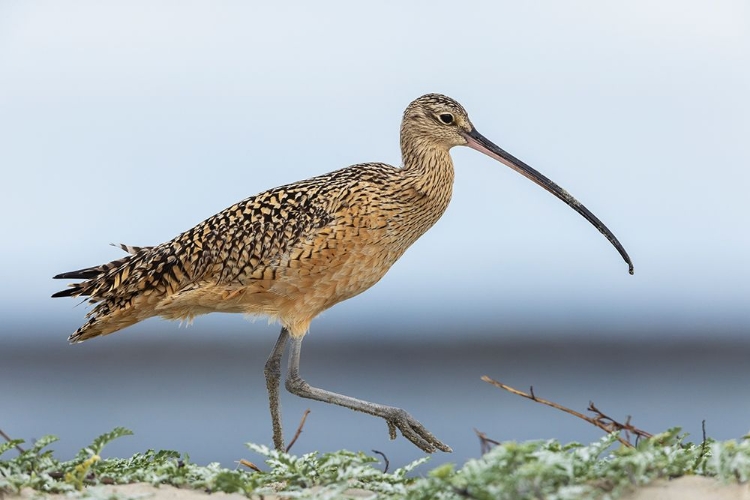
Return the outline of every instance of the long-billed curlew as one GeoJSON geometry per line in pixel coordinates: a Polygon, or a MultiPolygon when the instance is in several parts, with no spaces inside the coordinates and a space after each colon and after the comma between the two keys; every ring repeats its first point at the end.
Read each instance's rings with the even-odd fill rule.
{"type": "Polygon", "coordinates": [[[361,293],[379,281],[404,252],[442,216],[451,199],[454,171],[449,151],[453,146],[468,146],[490,156],[522,174],[565,202],[602,232],[634,271],[628,254],[611,231],[585,207],[552,181],[495,145],[476,131],[460,103],[441,94],[427,94],[413,101],[404,112],[400,135],[403,166],[399,168],[380,163],[360,164],[266,191],[241,201],[169,241],[153,247],[120,246],[130,255],[106,264],[57,275],[55,279],[82,279],[52,297],[87,296],[95,306],[87,315],[87,321],[68,338],[73,343],[112,333],[152,316],[191,321],[195,316],[215,311],[265,315],[280,321],[282,330],[265,366],[275,448],[283,449],[279,393],[281,359],[288,340],[292,340],[285,388],[301,397],[332,403],[386,419],[391,439],[396,438],[396,429],[425,452],[452,451],[403,409],[372,403],[310,386],[299,374],[300,346],[313,318],[333,305],[361,293]]]}

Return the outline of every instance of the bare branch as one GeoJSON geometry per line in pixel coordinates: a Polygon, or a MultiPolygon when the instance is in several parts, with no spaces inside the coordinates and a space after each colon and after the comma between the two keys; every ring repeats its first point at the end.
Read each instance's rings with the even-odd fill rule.
{"type": "Polygon", "coordinates": [[[542,399],[536,396],[533,391],[533,386],[530,390],[530,393],[525,393],[493,379],[485,375],[481,377],[482,380],[508,392],[554,408],[584,420],[608,433],[619,432],[625,432],[626,438],[618,435],[617,440],[626,447],[634,447],[630,442],[630,435],[631,433],[640,438],[647,438],[653,436],[649,433],[637,428],[630,423],[630,416],[624,424],[617,421],[599,411],[591,401],[588,410],[596,414],[593,418],[576,411],[553,402],[542,399]]]}
{"type": "Polygon", "coordinates": [[[601,424],[600,428],[608,432],[614,432],[625,431],[628,442],[630,442],[630,432],[639,438],[648,438],[652,437],[652,434],[637,428],[630,423],[632,416],[628,416],[626,421],[624,424],[619,422],[600,411],[594,404],[592,401],[589,404],[588,410],[596,414],[595,420],[601,424]]]}
{"type": "Polygon", "coordinates": [[[491,449],[493,445],[500,445],[501,443],[486,436],[486,434],[482,432],[475,428],[474,427],[474,431],[477,435],[480,441],[480,451],[482,455],[486,454],[491,449]]]}
{"type": "Polygon", "coordinates": [[[288,453],[297,440],[301,433],[305,423],[306,419],[310,412],[309,408],[305,410],[305,411],[302,417],[299,425],[294,436],[288,445],[285,450],[288,453]]]}

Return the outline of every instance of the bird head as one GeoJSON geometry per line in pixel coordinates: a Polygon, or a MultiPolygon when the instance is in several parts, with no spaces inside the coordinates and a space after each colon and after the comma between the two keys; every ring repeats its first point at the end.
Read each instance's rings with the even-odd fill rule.
{"type": "Polygon", "coordinates": [[[419,146],[428,145],[446,150],[459,145],[467,145],[466,135],[474,128],[463,106],[451,98],[441,94],[432,93],[424,95],[410,103],[404,113],[401,131],[403,147],[405,138],[410,143],[419,146]]]}
{"type": "Polygon", "coordinates": [[[426,94],[411,102],[405,111],[401,129],[401,148],[405,157],[415,151],[421,152],[423,158],[429,158],[429,152],[446,152],[454,146],[464,145],[483,153],[509,167],[532,181],[564,202],[581,215],[599,230],[618,251],[629,267],[629,273],[633,275],[633,265],[627,253],[615,236],[601,221],[582,204],[565,190],[548,178],[522,161],[502,149],[478,132],[471,122],[466,111],[461,104],[451,98],[441,94],[426,94]]]}

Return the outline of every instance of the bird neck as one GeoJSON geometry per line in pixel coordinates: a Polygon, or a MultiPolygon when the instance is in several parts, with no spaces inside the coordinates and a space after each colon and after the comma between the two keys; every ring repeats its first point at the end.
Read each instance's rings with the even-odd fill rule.
{"type": "Polygon", "coordinates": [[[427,197],[441,199],[446,208],[451,196],[454,178],[454,170],[452,160],[448,150],[428,142],[410,141],[406,142],[402,140],[402,151],[403,171],[410,180],[411,187],[427,197]]]}

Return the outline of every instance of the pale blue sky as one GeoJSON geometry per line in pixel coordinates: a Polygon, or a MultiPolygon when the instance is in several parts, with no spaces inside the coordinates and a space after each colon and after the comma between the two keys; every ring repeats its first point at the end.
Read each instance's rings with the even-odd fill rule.
{"type": "MultiPolygon", "coordinates": [[[[379,2],[368,5],[348,2],[1,2],[0,9],[0,163],[3,173],[0,197],[4,234],[0,267],[2,315],[28,332],[55,324],[61,341],[82,321],[85,309],[74,302],[47,298],[62,285],[49,279],[56,273],[111,260],[121,255],[107,243],[154,244],[170,238],[238,200],[268,188],[363,161],[399,162],[398,129],[403,108],[422,93],[442,91],[463,103],[480,132],[568,189],[614,231],[634,259],[635,277],[599,233],[558,200],[500,164],[466,148],[453,150],[457,173],[454,199],[446,215],[374,289],[330,311],[317,325],[381,321],[389,332],[416,325],[483,326],[498,334],[520,328],[561,332],[582,325],[631,334],[662,327],[706,334],[750,329],[750,237],[748,230],[750,167],[750,7],[741,1],[527,2],[379,2]]],[[[197,319],[206,328],[223,320],[214,317],[197,319]]]]}

